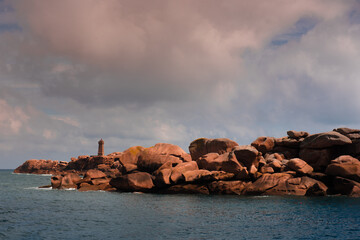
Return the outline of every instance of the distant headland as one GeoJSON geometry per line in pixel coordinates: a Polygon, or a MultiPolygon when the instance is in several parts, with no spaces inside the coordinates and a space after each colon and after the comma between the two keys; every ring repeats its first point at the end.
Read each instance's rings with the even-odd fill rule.
{"type": "Polygon", "coordinates": [[[160,143],[148,148],[137,146],[132,147],[122,152],[116,152],[104,155],[104,140],[99,140],[98,155],[94,156],[85,155],[71,158],[71,162],[47,160],[28,160],[13,171],[17,173],[51,174],[51,188],[56,189],[76,188],[80,191],[94,191],[98,190],[130,192],[224,194],[249,195],[287,195],[310,196],[345,195],[360,198],[360,129],[339,128],[332,131],[310,135],[303,131],[288,131],[286,137],[279,138],[269,137],[259,137],[249,145],[239,146],[236,142],[226,138],[211,139],[205,138],[199,138],[190,143],[189,149],[190,155],[178,146],[166,143],[160,143]]]}

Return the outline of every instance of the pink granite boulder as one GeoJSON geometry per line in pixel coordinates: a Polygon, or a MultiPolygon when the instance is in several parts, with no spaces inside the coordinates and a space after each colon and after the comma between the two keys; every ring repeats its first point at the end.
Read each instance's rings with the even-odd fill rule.
{"type": "Polygon", "coordinates": [[[138,173],[133,173],[122,176],[117,178],[111,179],[110,184],[112,186],[121,191],[128,191],[132,192],[135,191],[146,192],[152,189],[154,186],[152,178],[150,174],[145,172],[136,172],[138,173]]]}
{"type": "Polygon", "coordinates": [[[229,152],[236,146],[238,146],[238,144],[230,139],[224,138],[211,139],[205,138],[199,138],[190,143],[189,149],[192,160],[197,161],[200,157],[205,155],[209,153],[216,153],[220,155],[224,153],[229,152]]]}

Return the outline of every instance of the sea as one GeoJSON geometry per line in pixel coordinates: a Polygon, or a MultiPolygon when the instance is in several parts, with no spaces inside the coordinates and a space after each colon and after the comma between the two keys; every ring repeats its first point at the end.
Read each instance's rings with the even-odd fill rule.
{"type": "Polygon", "coordinates": [[[49,188],[37,188],[41,186],[50,184],[50,175],[13,174],[11,170],[0,170],[0,239],[151,239],[360,239],[360,198],[351,198],[342,196],[320,197],[283,197],[268,196],[250,197],[246,196],[198,195],[178,194],[174,195],[135,193],[105,192],[79,192],[75,190],[53,190],[49,188]]]}

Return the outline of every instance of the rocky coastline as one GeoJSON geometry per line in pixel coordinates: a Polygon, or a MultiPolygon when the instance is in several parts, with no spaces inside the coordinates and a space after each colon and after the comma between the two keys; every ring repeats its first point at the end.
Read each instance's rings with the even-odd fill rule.
{"type": "Polygon", "coordinates": [[[51,181],[51,188],[56,189],[74,188],[80,191],[95,191],[99,190],[129,192],[178,193],[221,194],[250,195],[286,195],[309,196],[344,195],[360,198],[360,129],[339,128],[332,131],[310,135],[306,132],[300,131],[288,131],[286,137],[279,138],[269,137],[259,137],[249,145],[240,146],[234,141],[225,138],[213,139],[202,138],[191,141],[188,154],[178,146],[166,143],[160,143],[148,148],[137,146],[132,147],[122,152],[115,152],[108,155],[91,156],[87,155],[71,158],[71,162],[30,159],[14,170],[15,173],[52,174],[51,181]]]}

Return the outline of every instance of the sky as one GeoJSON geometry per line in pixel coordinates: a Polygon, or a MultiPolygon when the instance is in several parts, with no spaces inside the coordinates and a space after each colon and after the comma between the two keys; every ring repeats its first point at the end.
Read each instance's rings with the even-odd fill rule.
{"type": "Polygon", "coordinates": [[[67,161],[80,155],[97,153],[97,141],[102,137],[105,142],[105,154],[120,151],[136,145],[148,147],[160,142],[176,144],[187,151],[191,141],[200,137],[214,138],[227,137],[242,145],[249,144],[259,136],[283,137],[288,130],[306,131],[313,133],[328,131],[340,127],[360,128],[360,1],[316,0],[273,1],[213,0],[182,1],[148,0],[61,0],[0,0],[0,168],[13,169],[29,159],[49,159],[67,161]]]}

